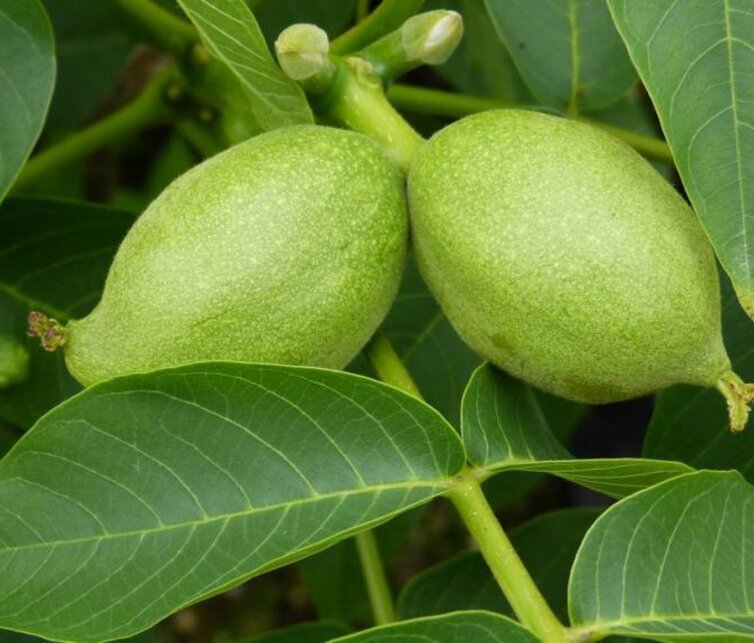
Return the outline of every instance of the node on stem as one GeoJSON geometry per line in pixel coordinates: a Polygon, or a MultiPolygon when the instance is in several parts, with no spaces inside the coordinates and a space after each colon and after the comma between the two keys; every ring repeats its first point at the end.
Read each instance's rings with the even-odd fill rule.
{"type": "Polygon", "coordinates": [[[727,371],[716,383],[716,387],[726,399],[728,410],[731,431],[735,433],[742,431],[745,427],[747,422],[750,410],[750,406],[754,400],[754,384],[744,382],[738,375],[731,371],[727,371]]]}

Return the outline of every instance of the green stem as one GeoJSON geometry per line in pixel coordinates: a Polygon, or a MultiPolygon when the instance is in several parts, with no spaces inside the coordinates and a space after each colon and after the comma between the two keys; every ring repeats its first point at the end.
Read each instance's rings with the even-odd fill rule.
{"type": "Polygon", "coordinates": [[[512,107],[511,103],[489,98],[401,84],[393,84],[388,90],[388,97],[393,105],[399,109],[411,112],[439,116],[460,117],[488,110],[512,107]]]}
{"type": "Polygon", "coordinates": [[[332,42],[331,51],[335,54],[342,55],[356,51],[370,44],[379,38],[402,25],[405,20],[419,11],[425,0],[383,0],[376,10],[349,30],[342,34],[332,42]]]}
{"type": "Polygon", "coordinates": [[[568,633],[565,627],[560,623],[543,597],[520,559],[489,505],[477,480],[471,476],[467,476],[450,489],[449,496],[478,545],[485,560],[519,620],[546,643],[561,643],[568,640],[568,633]]]}
{"type": "Polygon", "coordinates": [[[168,51],[178,54],[184,54],[199,40],[198,35],[193,25],[159,6],[150,0],[113,0],[133,17],[139,21],[150,33],[157,43],[168,51]]]}
{"type": "Polygon", "coordinates": [[[374,531],[365,531],[356,535],[355,539],[362,570],[364,575],[372,611],[376,625],[384,625],[397,621],[390,589],[380,555],[374,531]]]}
{"type": "Polygon", "coordinates": [[[112,142],[124,139],[130,135],[143,129],[169,120],[172,114],[172,110],[166,100],[165,93],[169,83],[176,79],[172,74],[162,74],[133,101],[113,114],[74,134],[57,144],[37,154],[28,161],[12,187],[13,192],[23,191],[56,170],[71,164],[112,142]]]}
{"type": "Polygon", "coordinates": [[[384,331],[378,331],[374,336],[365,349],[366,355],[379,379],[419,399],[423,399],[422,394],[391,343],[384,331]]]}
{"type": "MultiPolygon", "coordinates": [[[[388,98],[399,109],[407,111],[438,116],[459,117],[493,109],[510,108],[511,104],[504,101],[478,96],[460,94],[439,90],[416,87],[407,85],[395,84],[388,91],[388,98]]],[[[614,126],[585,118],[579,116],[579,120],[601,128],[619,138],[647,157],[672,165],[675,161],[668,144],[657,138],[636,133],[614,126]]]]}
{"type": "Polygon", "coordinates": [[[329,94],[329,98],[319,106],[321,112],[351,129],[372,137],[385,147],[404,171],[408,169],[413,158],[425,141],[402,117],[393,107],[385,96],[379,77],[375,74],[370,64],[358,58],[351,58],[345,63],[340,63],[341,67],[336,81],[329,94]]]}

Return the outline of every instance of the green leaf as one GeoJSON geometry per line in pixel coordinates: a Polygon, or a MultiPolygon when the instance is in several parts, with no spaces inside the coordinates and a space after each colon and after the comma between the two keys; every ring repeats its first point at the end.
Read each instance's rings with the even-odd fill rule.
{"type": "Polygon", "coordinates": [[[137,40],[129,30],[129,21],[123,19],[123,12],[115,2],[61,2],[57,0],[43,0],[51,22],[55,36],[58,72],[56,85],[46,126],[58,130],[67,130],[81,125],[93,117],[96,109],[108,92],[114,88],[120,71],[137,40]]]}
{"type": "Polygon", "coordinates": [[[339,623],[323,621],[299,624],[283,628],[255,636],[231,640],[226,643],[325,643],[334,638],[346,635],[350,632],[349,628],[339,623]]]}
{"type": "MultiPolygon", "coordinates": [[[[726,408],[719,404],[717,391],[690,386],[677,386],[661,392],[658,396],[644,444],[644,456],[652,458],[666,458],[684,462],[696,468],[737,469],[750,480],[754,482],[754,415],[749,422],[745,431],[735,434],[730,432],[726,408]]],[[[724,339],[735,371],[748,381],[754,381],[754,325],[741,308],[729,284],[724,279],[722,318],[724,339]]]]}
{"type": "Polygon", "coordinates": [[[535,97],[545,105],[562,110],[568,109],[574,111],[600,109],[617,101],[636,82],[636,75],[624,46],[612,22],[604,0],[484,0],[488,12],[511,56],[535,97]]]}
{"type": "Polygon", "coordinates": [[[313,122],[313,116],[303,92],[299,86],[284,75],[271,56],[254,16],[242,0],[177,0],[197,28],[203,41],[213,55],[226,64],[240,80],[249,99],[251,109],[259,126],[265,131],[293,124],[313,122]]]}
{"type": "Polygon", "coordinates": [[[483,611],[467,611],[416,619],[374,628],[348,636],[336,639],[331,643],[367,643],[371,642],[390,643],[411,643],[419,641],[423,643],[512,643],[537,643],[538,639],[519,624],[503,616],[483,611]]]}
{"type": "Polygon", "coordinates": [[[573,459],[550,430],[532,391],[526,384],[496,369],[486,363],[475,372],[464,395],[462,410],[462,434],[471,464],[490,473],[506,470],[526,470],[552,474],[613,497],[621,497],[692,470],[687,465],[670,461],[624,458],[596,459],[573,459]]]}
{"type": "Polygon", "coordinates": [[[754,639],[754,611],[749,597],[754,596],[754,551],[749,545],[754,539],[754,525],[748,513],[754,499],[754,491],[737,472],[697,472],[669,480],[621,501],[606,511],[589,531],[575,561],[569,588],[569,607],[573,624],[586,631],[675,640],[712,641],[739,641],[754,639]]]}
{"type": "Polygon", "coordinates": [[[53,34],[45,11],[39,0],[4,0],[0,13],[0,150],[0,201],[4,197],[30,153],[42,129],[53,92],[56,71],[53,34]]]}
{"type": "Polygon", "coordinates": [[[25,337],[27,315],[32,310],[41,310],[63,321],[84,316],[97,303],[110,264],[117,247],[134,220],[134,215],[97,205],[46,199],[9,199],[0,206],[0,329],[26,341],[31,360],[29,379],[23,384],[0,391],[0,417],[27,428],[49,409],[79,390],[78,384],[66,373],[62,353],[52,355],[40,349],[38,340],[25,337]]]}
{"type": "MultiPolygon", "coordinates": [[[[567,584],[572,564],[585,533],[602,510],[581,508],[556,511],[538,516],[510,532],[511,541],[537,586],[557,616],[562,619],[567,619],[567,584]]],[[[444,613],[455,610],[471,610],[478,609],[499,612],[509,616],[514,614],[480,553],[473,552],[463,554],[431,568],[415,577],[404,589],[399,597],[398,608],[403,619],[444,613]]]]}
{"type": "Polygon", "coordinates": [[[628,48],[635,65],[652,98],[686,190],[723,266],[731,278],[746,310],[754,314],[754,226],[751,222],[751,205],[754,201],[754,186],[750,179],[754,166],[754,94],[750,80],[754,72],[754,19],[749,0],[692,0],[685,2],[666,0],[644,3],[621,0],[610,0],[609,5],[616,24],[628,48]]]}
{"type": "Polygon", "coordinates": [[[464,465],[464,452],[458,436],[436,411],[414,398],[375,381],[346,373],[308,368],[231,363],[205,363],[109,381],[89,389],[48,413],[0,463],[0,506],[6,516],[0,526],[0,627],[83,643],[123,637],[142,630],[176,610],[231,587],[265,571],[290,563],[443,493],[464,465]]]}

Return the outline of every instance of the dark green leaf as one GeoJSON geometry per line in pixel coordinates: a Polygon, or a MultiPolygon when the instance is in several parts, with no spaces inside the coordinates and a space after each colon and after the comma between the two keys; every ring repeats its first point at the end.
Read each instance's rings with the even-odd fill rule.
{"type": "Polygon", "coordinates": [[[490,473],[505,470],[527,470],[553,474],[610,496],[619,497],[625,496],[669,478],[692,471],[687,465],[670,461],[625,458],[597,459],[573,459],[552,433],[531,389],[525,384],[486,363],[475,372],[464,395],[461,427],[470,462],[475,466],[490,473]]]}
{"type": "Polygon", "coordinates": [[[535,97],[545,105],[564,110],[568,108],[572,111],[599,109],[617,101],[636,82],[636,75],[621,39],[612,23],[605,0],[485,0],[486,6],[503,42],[535,97]]]}
{"type": "Polygon", "coordinates": [[[503,616],[483,611],[469,611],[422,618],[375,628],[337,639],[332,643],[413,643],[419,641],[423,643],[506,643],[537,643],[538,639],[519,624],[503,616]]]}
{"type": "Polygon", "coordinates": [[[104,207],[89,204],[43,199],[25,199],[13,198],[0,205],[0,329],[26,341],[31,360],[30,377],[25,383],[0,391],[0,416],[20,426],[28,427],[45,412],[79,389],[64,367],[62,353],[52,355],[40,349],[38,341],[25,337],[27,315],[32,310],[41,310],[63,321],[85,315],[97,302],[112,258],[121,240],[134,220],[134,215],[104,207]]]}
{"type": "Polygon", "coordinates": [[[754,314],[754,228],[751,224],[751,204],[754,200],[754,185],[750,179],[754,166],[754,89],[750,81],[754,73],[754,14],[749,0],[659,0],[649,3],[639,3],[628,0],[610,0],[609,5],[616,23],[643,81],[652,97],[687,192],[710,238],[721,263],[730,276],[747,311],[754,314]]]}
{"type": "Polygon", "coordinates": [[[292,124],[313,122],[313,116],[302,90],[296,83],[286,77],[274,61],[254,16],[242,0],[214,0],[210,3],[205,0],[178,0],[180,4],[197,28],[204,43],[213,54],[230,68],[242,83],[256,121],[264,131],[292,124]]]}
{"type": "Polygon", "coordinates": [[[55,77],[54,41],[50,24],[44,9],[39,0],[4,0],[0,12],[0,150],[0,201],[4,197],[31,151],[42,129],[53,92],[55,77]]]}
{"type": "Polygon", "coordinates": [[[324,643],[334,638],[345,635],[350,632],[349,628],[339,623],[325,621],[300,624],[283,628],[256,636],[239,639],[233,639],[227,643],[324,643]]]}
{"type": "MultiPolygon", "coordinates": [[[[513,530],[510,535],[512,543],[541,592],[558,617],[567,620],[567,587],[571,566],[585,533],[600,513],[598,509],[567,509],[542,515],[513,530]]],[[[481,555],[477,552],[463,554],[429,569],[416,577],[406,586],[400,596],[398,606],[402,618],[410,618],[439,614],[455,610],[489,610],[513,616],[512,611],[481,555]]]]}
{"type": "Polygon", "coordinates": [[[573,624],[586,631],[674,640],[713,641],[740,641],[754,639],[754,617],[749,597],[754,596],[754,552],[750,545],[754,538],[754,524],[747,513],[754,500],[754,491],[738,473],[696,472],[670,480],[629,497],[608,509],[589,531],[575,561],[569,588],[569,607],[573,624]]]}
{"type": "MultiPolygon", "coordinates": [[[[666,458],[684,462],[696,468],[738,469],[750,480],[754,480],[754,420],[750,421],[743,432],[734,434],[729,430],[728,416],[724,405],[720,404],[718,391],[689,386],[678,386],[659,393],[644,445],[644,456],[652,458],[666,458]]],[[[754,381],[754,325],[741,308],[727,281],[723,286],[723,335],[735,371],[748,381],[754,381]]]]}
{"type": "Polygon", "coordinates": [[[294,561],[442,493],[464,465],[464,451],[455,431],[430,406],[376,381],[345,373],[308,368],[229,363],[205,363],[113,380],[86,390],[45,416],[0,463],[0,506],[7,517],[0,524],[0,626],[34,634],[82,642],[107,640],[137,633],[179,608],[233,586],[262,572],[294,561]]]}
{"type": "Polygon", "coordinates": [[[122,11],[115,2],[81,2],[77,0],[45,0],[44,4],[52,23],[56,44],[58,75],[47,125],[57,130],[75,128],[92,118],[99,103],[115,86],[118,73],[136,42],[122,11]]]}

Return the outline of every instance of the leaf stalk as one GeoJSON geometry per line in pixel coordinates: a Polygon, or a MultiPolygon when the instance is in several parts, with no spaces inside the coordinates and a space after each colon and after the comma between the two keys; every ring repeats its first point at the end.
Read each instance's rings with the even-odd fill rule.
{"type": "Polygon", "coordinates": [[[484,496],[479,481],[472,475],[467,474],[449,491],[448,495],[478,545],[482,555],[519,620],[546,643],[562,643],[569,640],[568,631],[559,621],[547,603],[529,574],[484,496]]]}
{"type": "Polygon", "coordinates": [[[377,541],[374,531],[370,530],[359,533],[355,536],[355,540],[360,561],[374,618],[376,625],[383,625],[395,622],[397,618],[389,585],[378,547],[377,541]]]}

